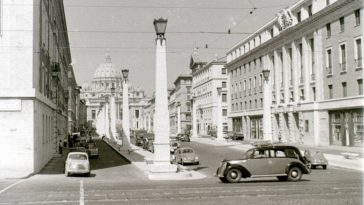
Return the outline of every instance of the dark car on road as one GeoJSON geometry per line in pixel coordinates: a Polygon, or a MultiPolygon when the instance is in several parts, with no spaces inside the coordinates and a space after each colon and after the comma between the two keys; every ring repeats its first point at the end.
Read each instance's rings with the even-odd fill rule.
{"type": "Polygon", "coordinates": [[[306,162],[297,147],[286,145],[268,143],[270,144],[257,145],[244,153],[240,158],[228,160],[223,160],[217,170],[216,175],[221,181],[233,183],[239,182],[242,178],[271,177],[277,177],[281,181],[296,181],[300,180],[303,174],[308,174],[312,171],[306,166],[306,162]]]}
{"type": "Polygon", "coordinates": [[[325,157],[322,152],[318,151],[316,151],[313,155],[309,150],[305,150],[304,155],[304,156],[306,160],[307,165],[310,169],[314,169],[320,166],[324,169],[327,169],[328,164],[328,160],[325,157]]]}

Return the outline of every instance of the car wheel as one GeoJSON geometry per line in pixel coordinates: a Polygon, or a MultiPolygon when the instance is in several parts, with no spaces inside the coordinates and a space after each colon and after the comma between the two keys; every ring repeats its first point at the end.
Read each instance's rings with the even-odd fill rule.
{"type": "Polygon", "coordinates": [[[327,169],[327,165],[324,165],[322,166],[325,171],[327,169]]]}
{"type": "Polygon", "coordinates": [[[91,173],[92,172],[89,172],[85,175],[88,177],[90,177],[91,173]]]}
{"type": "Polygon", "coordinates": [[[288,175],[288,180],[291,181],[296,181],[300,180],[302,176],[302,172],[300,168],[296,167],[293,167],[289,170],[288,175]]]}
{"type": "Polygon", "coordinates": [[[219,178],[222,182],[227,183],[228,182],[226,178],[224,177],[219,177],[219,178]]]}
{"type": "Polygon", "coordinates": [[[234,168],[230,169],[227,173],[227,176],[226,177],[228,182],[233,183],[239,182],[242,176],[242,174],[240,170],[236,168],[234,168]]]}
{"type": "Polygon", "coordinates": [[[287,181],[288,177],[286,176],[277,176],[278,180],[281,181],[287,181]]]}
{"type": "Polygon", "coordinates": [[[70,176],[70,173],[66,171],[65,172],[65,176],[68,177],[70,176]]]}

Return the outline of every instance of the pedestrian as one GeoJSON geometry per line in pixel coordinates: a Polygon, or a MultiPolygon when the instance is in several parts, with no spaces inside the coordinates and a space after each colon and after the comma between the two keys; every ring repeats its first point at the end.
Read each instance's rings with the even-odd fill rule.
{"type": "Polygon", "coordinates": [[[62,154],[63,149],[62,145],[62,141],[60,139],[58,147],[59,149],[59,154],[62,154]]]}

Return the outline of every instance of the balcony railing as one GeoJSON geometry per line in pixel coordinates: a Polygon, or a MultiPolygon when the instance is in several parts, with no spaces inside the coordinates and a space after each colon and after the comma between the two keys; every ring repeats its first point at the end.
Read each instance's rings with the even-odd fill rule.
{"type": "Polygon", "coordinates": [[[333,71],[332,66],[328,66],[327,68],[326,66],[327,74],[328,75],[333,75],[333,71]]]}
{"type": "Polygon", "coordinates": [[[341,63],[340,64],[341,71],[346,71],[346,62],[343,62],[341,63]]]}
{"type": "Polygon", "coordinates": [[[357,58],[359,59],[355,59],[355,62],[356,68],[362,68],[362,58],[357,58]]]}

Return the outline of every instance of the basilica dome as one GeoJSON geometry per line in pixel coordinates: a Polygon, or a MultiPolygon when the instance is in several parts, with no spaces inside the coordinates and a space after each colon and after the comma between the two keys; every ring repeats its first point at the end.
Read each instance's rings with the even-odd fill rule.
{"type": "Polygon", "coordinates": [[[116,65],[112,63],[110,55],[105,58],[105,63],[100,64],[97,68],[94,74],[93,80],[97,81],[102,80],[109,79],[120,80],[122,79],[122,75],[120,70],[118,69],[116,65]]]}

